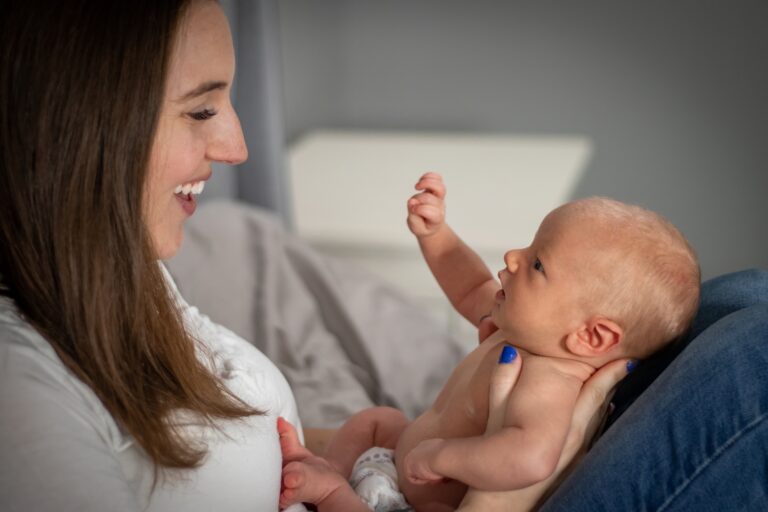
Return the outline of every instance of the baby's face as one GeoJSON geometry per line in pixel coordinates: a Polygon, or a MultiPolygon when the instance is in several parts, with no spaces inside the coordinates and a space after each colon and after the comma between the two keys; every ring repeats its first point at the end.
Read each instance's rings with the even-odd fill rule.
{"type": "Polygon", "coordinates": [[[497,294],[491,316],[495,323],[505,334],[510,343],[539,354],[554,356],[561,354],[560,349],[564,337],[582,324],[591,312],[587,310],[590,276],[599,272],[599,261],[595,256],[603,245],[599,231],[581,222],[570,221],[555,210],[544,219],[531,245],[526,248],[508,251],[504,256],[505,267],[498,274],[502,288],[497,294]]]}

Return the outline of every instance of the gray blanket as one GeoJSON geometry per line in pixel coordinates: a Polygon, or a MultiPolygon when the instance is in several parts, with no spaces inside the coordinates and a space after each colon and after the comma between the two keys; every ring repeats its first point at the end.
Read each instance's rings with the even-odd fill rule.
{"type": "Polygon", "coordinates": [[[337,427],[350,415],[364,408],[376,405],[390,405],[401,409],[412,419],[431,404],[452,369],[463,355],[462,345],[434,320],[424,308],[362,269],[321,254],[283,229],[279,221],[266,211],[228,201],[203,204],[187,223],[184,242],[178,254],[166,263],[186,300],[217,322],[229,328],[251,342],[277,364],[292,386],[305,427],[337,427]]]}

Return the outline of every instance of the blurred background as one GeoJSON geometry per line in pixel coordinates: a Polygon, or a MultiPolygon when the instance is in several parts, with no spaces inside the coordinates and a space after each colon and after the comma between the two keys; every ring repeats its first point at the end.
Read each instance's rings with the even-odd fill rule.
{"type": "Polygon", "coordinates": [[[759,0],[650,2],[513,0],[223,0],[235,38],[238,66],[234,97],[250,151],[250,159],[238,168],[215,173],[201,200],[229,197],[276,211],[291,229],[321,250],[371,269],[403,290],[438,306],[440,296],[418,254],[416,243],[405,226],[405,204],[421,172],[443,172],[448,188],[448,220],[498,270],[503,250],[529,243],[542,216],[554,207],[573,198],[604,195],[650,208],[666,216],[683,231],[699,254],[704,278],[750,267],[768,268],[768,171],[768,3],[759,0]]]}

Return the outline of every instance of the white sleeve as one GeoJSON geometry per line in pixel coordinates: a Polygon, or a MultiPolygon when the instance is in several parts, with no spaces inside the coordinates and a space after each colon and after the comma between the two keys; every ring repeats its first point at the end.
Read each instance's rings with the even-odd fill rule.
{"type": "Polygon", "coordinates": [[[141,510],[135,494],[122,472],[119,463],[99,426],[100,418],[88,403],[56,375],[42,355],[29,348],[14,346],[2,343],[0,347],[0,502],[4,511],[40,511],[81,512],[115,510],[134,512],[141,510]]]}

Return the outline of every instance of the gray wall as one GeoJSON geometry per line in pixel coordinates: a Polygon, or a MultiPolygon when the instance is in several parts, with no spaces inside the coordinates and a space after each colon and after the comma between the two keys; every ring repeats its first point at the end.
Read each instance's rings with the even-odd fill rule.
{"type": "Polygon", "coordinates": [[[768,217],[768,171],[768,3],[759,1],[663,1],[627,2],[606,1],[374,0],[280,0],[279,5],[286,138],[291,141],[313,127],[501,132],[523,134],[573,134],[591,137],[596,151],[574,196],[601,194],[647,206],[664,214],[683,230],[699,252],[705,277],[752,266],[768,267],[768,238],[763,224],[768,217]]]}
{"type": "Polygon", "coordinates": [[[222,6],[229,21],[236,55],[236,72],[232,90],[232,101],[239,115],[249,154],[247,161],[237,166],[213,164],[214,172],[201,199],[205,201],[222,198],[236,199],[269,209],[279,214],[286,223],[290,225],[290,200],[286,185],[284,166],[285,131],[283,121],[279,25],[278,18],[278,0],[222,0],[222,6]]]}

